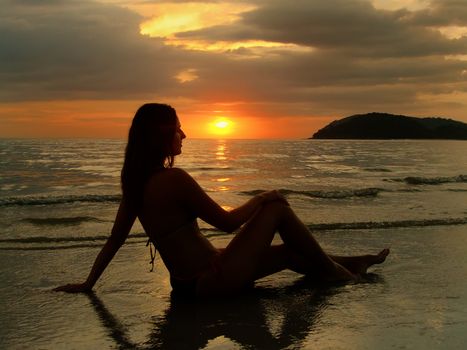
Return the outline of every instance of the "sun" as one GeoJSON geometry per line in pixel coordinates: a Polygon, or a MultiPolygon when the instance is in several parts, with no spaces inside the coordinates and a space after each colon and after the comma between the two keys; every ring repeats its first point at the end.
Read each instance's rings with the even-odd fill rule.
{"type": "Polygon", "coordinates": [[[229,127],[229,122],[225,120],[220,120],[216,122],[214,123],[216,124],[214,124],[216,128],[224,129],[229,127]]]}
{"type": "Polygon", "coordinates": [[[224,117],[218,117],[220,118],[216,118],[213,122],[209,123],[208,128],[209,133],[218,136],[225,136],[231,134],[233,130],[233,122],[230,120],[224,117]]]}

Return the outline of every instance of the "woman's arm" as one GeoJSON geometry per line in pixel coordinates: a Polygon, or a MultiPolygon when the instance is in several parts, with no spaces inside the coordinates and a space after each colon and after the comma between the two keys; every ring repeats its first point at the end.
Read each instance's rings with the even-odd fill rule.
{"type": "Polygon", "coordinates": [[[62,291],[71,293],[84,292],[90,292],[94,285],[110,262],[118,250],[124,243],[136,218],[136,214],[128,208],[126,201],[122,198],[110,236],[105,244],[96,258],[88,277],[85,282],[76,284],[69,284],[55,288],[54,291],[62,291]]]}
{"type": "Polygon", "coordinates": [[[231,230],[226,232],[230,232],[235,230],[245,223],[266,203],[274,201],[282,201],[288,204],[285,198],[276,190],[264,192],[253,197],[245,203],[229,212],[227,212],[228,220],[231,225],[231,230]]]}
{"type": "Polygon", "coordinates": [[[277,191],[270,191],[259,194],[249,200],[244,204],[231,211],[226,211],[207,195],[203,189],[199,185],[191,176],[181,169],[173,169],[176,170],[177,183],[179,191],[179,195],[182,201],[188,204],[190,211],[193,211],[199,217],[206,222],[226,232],[231,232],[237,229],[251,218],[265,203],[278,200],[287,202],[285,198],[277,191]]]}

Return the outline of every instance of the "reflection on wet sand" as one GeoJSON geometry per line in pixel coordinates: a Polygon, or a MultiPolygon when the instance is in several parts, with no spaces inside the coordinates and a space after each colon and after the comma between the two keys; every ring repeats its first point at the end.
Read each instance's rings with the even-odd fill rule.
{"type": "Polygon", "coordinates": [[[301,279],[291,286],[283,288],[263,288],[257,287],[244,295],[228,299],[193,301],[171,297],[170,305],[162,317],[154,317],[152,330],[145,342],[141,344],[133,343],[124,326],[107,308],[101,299],[94,294],[89,294],[90,301],[107,332],[118,348],[198,349],[206,347],[210,342],[220,338],[227,339],[242,348],[269,349],[281,349],[289,347],[301,347],[306,337],[310,334],[321,314],[326,308],[328,298],[338,292],[339,288],[319,288],[311,285],[305,279],[301,279]]]}

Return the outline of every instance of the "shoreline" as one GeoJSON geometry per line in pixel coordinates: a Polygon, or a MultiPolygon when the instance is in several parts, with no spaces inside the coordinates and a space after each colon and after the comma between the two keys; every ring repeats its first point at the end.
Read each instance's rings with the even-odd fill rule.
{"type": "MultiPolygon", "coordinates": [[[[467,238],[465,234],[466,225],[439,227],[395,228],[385,230],[343,230],[316,234],[324,249],[335,254],[357,254],[376,251],[382,247],[390,247],[392,252],[384,264],[375,266],[363,282],[322,288],[307,284],[306,280],[293,272],[285,271],[261,280],[252,291],[236,298],[198,302],[185,302],[171,298],[168,274],[157,257],[155,271],[149,273],[148,252],[143,243],[124,245],[96,286],[93,297],[50,292],[55,285],[82,279],[88,271],[90,262],[100,248],[55,251],[53,256],[48,251],[16,252],[4,252],[1,258],[2,298],[7,306],[0,322],[3,332],[1,347],[8,349],[46,347],[60,348],[72,343],[78,349],[105,347],[129,347],[133,345],[140,348],[175,346],[197,349],[233,348],[246,346],[279,349],[291,346],[307,349],[336,348],[374,349],[407,346],[418,349],[454,348],[467,341],[464,331],[467,323],[467,290],[467,281],[458,278],[467,272],[467,238]],[[186,333],[186,338],[180,338],[180,332],[186,333]]],[[[216,246],[225,245],[231,237],[214,237],[216,246]]]]}

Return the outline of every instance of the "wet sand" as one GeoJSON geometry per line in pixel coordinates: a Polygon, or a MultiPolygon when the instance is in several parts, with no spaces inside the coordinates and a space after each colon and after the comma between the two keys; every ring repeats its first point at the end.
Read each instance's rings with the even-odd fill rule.
{"type": "MultiPolygon", "coordinates": [[[[229,349],[253,348],[274,349],[294,348],[313,349],[458,349],[467,346],[467,279],[467,226],[461,225],[417,228],[365,230],[341,230],[319,232],[316,237],[328,251],[338,254],[358,254],[377,251],[389,245],[391,253],[386,262],[371,269],[369,275],[360,283],[324,287],[313,285],[294,273],[285,271],[262,280],[249,292],[236,298],[198,302],[187,302],[171,298],[168,274],[158,258],[154,272],[150,272],[149,253],[143,242],[125,245],[97,284],[93,295],[71,295],[49,291],[56,285],[84,279],[99,248],[75,248],[56,250],[26,250],[2,251],[0,258],[0,306],[3,311],[0,317],[0,349],[65,348],[83,349],[98,348],[229,349]]],[[[215,244],[221,246],[227,244],[228,236],[215,237],[215,244]]]]}

